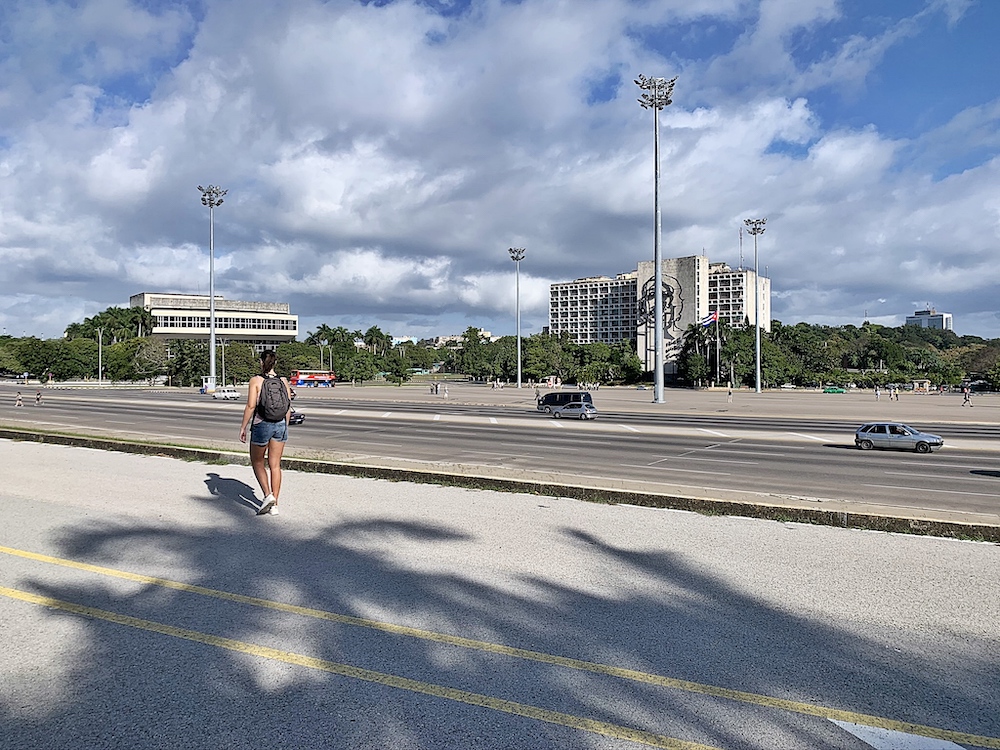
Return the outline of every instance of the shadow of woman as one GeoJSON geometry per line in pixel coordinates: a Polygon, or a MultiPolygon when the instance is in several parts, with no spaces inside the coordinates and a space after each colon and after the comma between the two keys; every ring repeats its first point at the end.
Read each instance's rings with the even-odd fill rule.
{"type": "Polygon", "coordinates": [[[208,490],[211,495],[228,499],[248,507],[256,511],[260,506],[260,501],[256,498],[254,489],[249,485],[236,479],[222,477],[214,472],[208,472],[207,477],[204,481],[208,490]]]}

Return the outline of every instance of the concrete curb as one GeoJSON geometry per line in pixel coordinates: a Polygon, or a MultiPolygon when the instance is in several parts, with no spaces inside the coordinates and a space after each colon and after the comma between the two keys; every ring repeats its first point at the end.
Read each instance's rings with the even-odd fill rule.
{"type": "MultiPolygon", "coordinates": [[[[461,487],[476,490],[486,490],[570,498],[591,502],[682,510],[708,515],[727,515],[787,522],[807,523],[839,527],[1000,543],[1000,525],[947,521],[930,518],[917,518],[829,509],[796,507],[763,502],[726,500],[662,493],[655,493],[564,484],[557,482],[523,480],[467,474],[290,457],[284,457],[284,468],[304,472],[461,487]]],[[[155,455],[205,463],[249,465],[249,455],[228,450],[187,447],[105,438],[92,438],[45,432],[0,428],[0,439],[40,442],[143,455],[155,455]]]]}

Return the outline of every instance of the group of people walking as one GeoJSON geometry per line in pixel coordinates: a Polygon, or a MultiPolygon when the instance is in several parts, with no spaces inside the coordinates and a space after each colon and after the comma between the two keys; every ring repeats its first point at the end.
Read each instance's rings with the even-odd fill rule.
{"type": "MultiPolygon", "coordinates": [[[[15,407],[23,407],[23,400],[22,395],[20,391],[17,391],[15,398],[15,407]]],[[[36,406],[40,406],[42,403],[42,395],[41,391],[36,391],[35,398],[34,402],[36,406]]]]}

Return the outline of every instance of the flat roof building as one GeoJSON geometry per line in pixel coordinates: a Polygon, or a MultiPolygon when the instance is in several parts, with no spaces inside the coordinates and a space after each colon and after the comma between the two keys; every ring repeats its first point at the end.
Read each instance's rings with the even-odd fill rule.
{"type": "MultiPolygon", "coordinates": [[[[216,338],[229,342],[247,343],[257,351],[276,347],[281,344],[295,341],[298,333],[298,316],[290,314],[289,303],[228,300],[216,294],[215,300],[216,338]]],[[[130,296],[130,307],[141,307],[150,312],[153,318],[152,337],[165,340],[190,339],[208,341],[210,334],[210,299],[208,295],[199,295],[164,293],[142,293],[130,296]]]]}
{"type": "MultiPolygon", "coordinates": [[[[566,333],[576,343],[613,343],[623,340],[635,340],[638,354],[648,371],[655,367],[655,265],[653,261],[641,261],[635,271],[609,276],[588,277],[550,285],[549,333],[556,336],[566,333]]],[[[687,328],[718,309],[720,322],[732,327],[754,324],[756,320],[754,294],[755,284],[758,288],[762,330],[771,330],[770,279],[757,276],[751,268],[734,270],[724,263],[710,263],[707,257],[698,255],[663,260],[661,272],[663,291],[664,360],[666,373],[673,374],[687,328]]]]}
{"type": "Polygon", "coordinates": [[[915,311],[914,315],[906,317],[905,325],[910,326],[917,326],[927,328],[942,330],[953,330],[953,316],[949,313],[938,313],[934,308],[915,311]]]}

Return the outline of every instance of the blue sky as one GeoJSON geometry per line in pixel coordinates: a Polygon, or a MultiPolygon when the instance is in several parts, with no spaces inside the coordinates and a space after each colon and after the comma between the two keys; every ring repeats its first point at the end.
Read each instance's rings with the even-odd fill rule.
{"type": "Polygon", "coordinates": [[[216,287],[227,298],[289,301],[306,331],[322,323],[417,336],[457,333],[474,324],[500,335],[514,333],[514,270],[506,248],[527,248],[521,267],[522,327],[526,335],[547,325],[548,285],[578,277],[627,271],[652,255],[652,124],[632,81],[639,73],[678,77],[673,104],[662,113],[664,254],[739,263],[738,230],[744,217],[768,216],[759,251],[773,283],[772,316],[786,323],[860,324],[864,318],[892,326],[926,304],[954,314],[957,333],[1000,338],[1000,192],[1000,98],[995,71],[1000,4],[991,0],[430,0],[360,1],[190,0],[13,0],[0,6],[0,326],[15,335],[59,336],[67,325],[145,291],[207,292],[208,280],[207,218],[195,186],[212,182],[230,190],[216,217],[216,287]]]}

